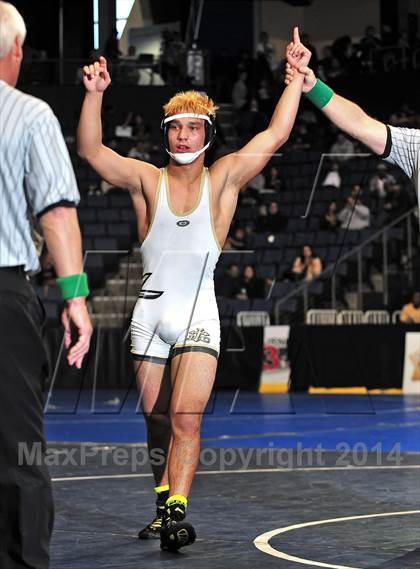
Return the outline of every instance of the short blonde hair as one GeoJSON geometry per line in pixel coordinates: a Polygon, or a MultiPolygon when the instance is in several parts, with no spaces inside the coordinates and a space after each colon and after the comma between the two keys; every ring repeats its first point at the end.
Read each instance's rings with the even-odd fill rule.
{"type": "Polygon", "coordinates": [[[17,36],[21,39],[22,45],[26,36],[26,27],[22,17],[14,5],[0,0],[0,59],[4,58],[10,51],[17,36]]]}
{"type": "Polygon", "coordinates": [[[214,115],[218,109],[213,100],[204,94],[194,90],[182,91],[175,94],[163,107],[165,116],[168,116],[184,112],[199,114],[214,115]]]}

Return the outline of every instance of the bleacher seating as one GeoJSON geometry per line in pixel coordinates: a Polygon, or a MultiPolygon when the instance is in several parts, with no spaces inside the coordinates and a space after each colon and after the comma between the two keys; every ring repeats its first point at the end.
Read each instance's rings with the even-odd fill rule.
{"type": "MultiPolygon", "coordinates": [[[[276,312],[279,322],[303,321],[303,292],[282,303],[274,310],[276,304],[296,288],[296,283],[287,281],[292,264],[304,245],[310,244],[321,259],[324,267],[335,266],[337,259],[376,233],[375,220],[370,228],[359,231],[327,231],[320,229],[320,220],[330,201],[336,201],[340,210],[353,183],[365,184],[364,202],[370,199],[365,185],[377,163],[377,158],[352,158],[342,166],[342,189],[330,186],[322,187],[321,182],[328,163],[324,163],[308,217],[303,219],[319,163],[320,153],[312,151],[300,152],[287,152],[272,159],[270,163],[278,165],[282,178],[282,187],[280,191],[264,190],[260,196],[262,203],[278,202],[280,211],[288,218],[286,227],[283,231],[272,234],[268,232],[248,234],[247,251],[223,251],[215,274],[223,271],[232,263],[236,263],[241,267],[248,264],[255,266],[257,278],[274,280],[274,285],[266,287],[271,297],[245,300],[218,298],[221,320],[234,319],[239,312],[256,310],[269,312],[272,323],[276,312]]],[[[84,249],[89,251],[85,264],[93,294],[95,311],[112,303],[111,297],[120,297],[127,288],[128,295],[136,295],[141,273],[139,259],[129,255],[138,238],[136,217],[129,192],[117,189],[103,195],[91,195],[88,190],[99,187],[100,179],[86,163],[76,156],[74,147],[71,154],[82,196],[78,211],[82,232],[84,249]],[[94,301],[96,296],[110,299],[94,301]]],[[[357,282],[357,255],[352,255],[347,261],[336,265],[336,276],[339,287],[350,287],[357,282]]],[[[326,309],[328,305],[326,298],[330,283],[328,279],[315,282],[308,288],[309,309],[326,309]]],[[[237,207],[233,223],[243,227],[257,219],[259,208],[246,205],[237,207]]],[[[363,280],[367,281],[371,264],[378,261],[379,248],[373,244],[362,249],[363,280]]],[[[404,228],[396,227],[388,231],[389,242],[401,243],[405,237],[404,228]]],[[[379,293],[366,291],[366,308],[376,308],[382,297],[379,293]]],[[[344,304],[333,318],[343,323],[349,320],[359,321],[360,315],[345,316],[344,304]]],[[[52,316],[55,312],[54,301],[48,300],[52,304],[48,308],[52,316]]],[[[117,323],[118,316],[109,318],[117,323]]]]}

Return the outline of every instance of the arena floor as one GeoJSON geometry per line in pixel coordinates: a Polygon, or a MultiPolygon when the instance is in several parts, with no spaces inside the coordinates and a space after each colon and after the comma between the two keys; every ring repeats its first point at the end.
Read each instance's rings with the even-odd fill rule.
{"type": "Polygon", "coordinates": [[[48,456],[55,494],[56,520],[51,549],[51,569],[142,568],[178,567],[183,569],[276,567],[290,569],[306,566],[345,569],[412,569],[420,567],[420,401],[419,397],[350,395],[262,394],[246,392],[218,392],[210,401],[203,422],[203,445],[198,473],[193,483],[188,517],[197,530],[197,543],[175,554],[161,552],[158,541],[144,542],[137,539],[137,531],[150,521],[153,510],[153,482],[146,454],[144,421],[138,413],[136,393],[106,392],[67,392],[53,394],[46,417],[46,430],[50,451],[48,456]]]}

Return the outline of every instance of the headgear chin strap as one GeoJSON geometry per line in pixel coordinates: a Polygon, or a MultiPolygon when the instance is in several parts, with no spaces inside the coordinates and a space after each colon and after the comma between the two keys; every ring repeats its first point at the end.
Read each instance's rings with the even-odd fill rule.
{"type": "Polygon", "coordinates": [[[161,128],[163,131],[163,135],[165,150],[169,155],[172,158],[178,163],[183,165],[192,163],[195,159],[208,149],[214,141],[216,132],[213,115],[198,114],[192,113],[179,113],[181,114],[172,115],[164,118],[161,124],[161,128]],[[168,122],[179,118],[194,118],[203,119],[205,122],[205,130],[206,134],[205,139],[205,146],[200,150],[193,152],[177,153],[173,153],[169,150],[168,131],[168,122]]]}

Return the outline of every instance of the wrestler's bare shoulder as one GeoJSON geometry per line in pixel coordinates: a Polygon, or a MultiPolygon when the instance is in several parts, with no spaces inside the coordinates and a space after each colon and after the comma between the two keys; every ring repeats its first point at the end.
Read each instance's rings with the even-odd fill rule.
{"type": "Polygon", "coordinates": [[[229,192],[229,190],[235,190],[233,185],[229,178],[229,167],[232,162],[232,155],[227,155],[222,157],[217,160],[209,167],[209,171],[214,197],[221,197],[221,195],[229,192]]]}
{"type": "Polygon", "coordinates": [[[147,162],[131,158],[132,165],[136,173],[136,177],[139,181],[139,188],[132,188],[133,191],[143,195],[147,201],[153,201],[155,196],[161,171],[159,168],[154,165],[147,162]],[[137,191],[141,188],[141,192],[137,191]]]}

